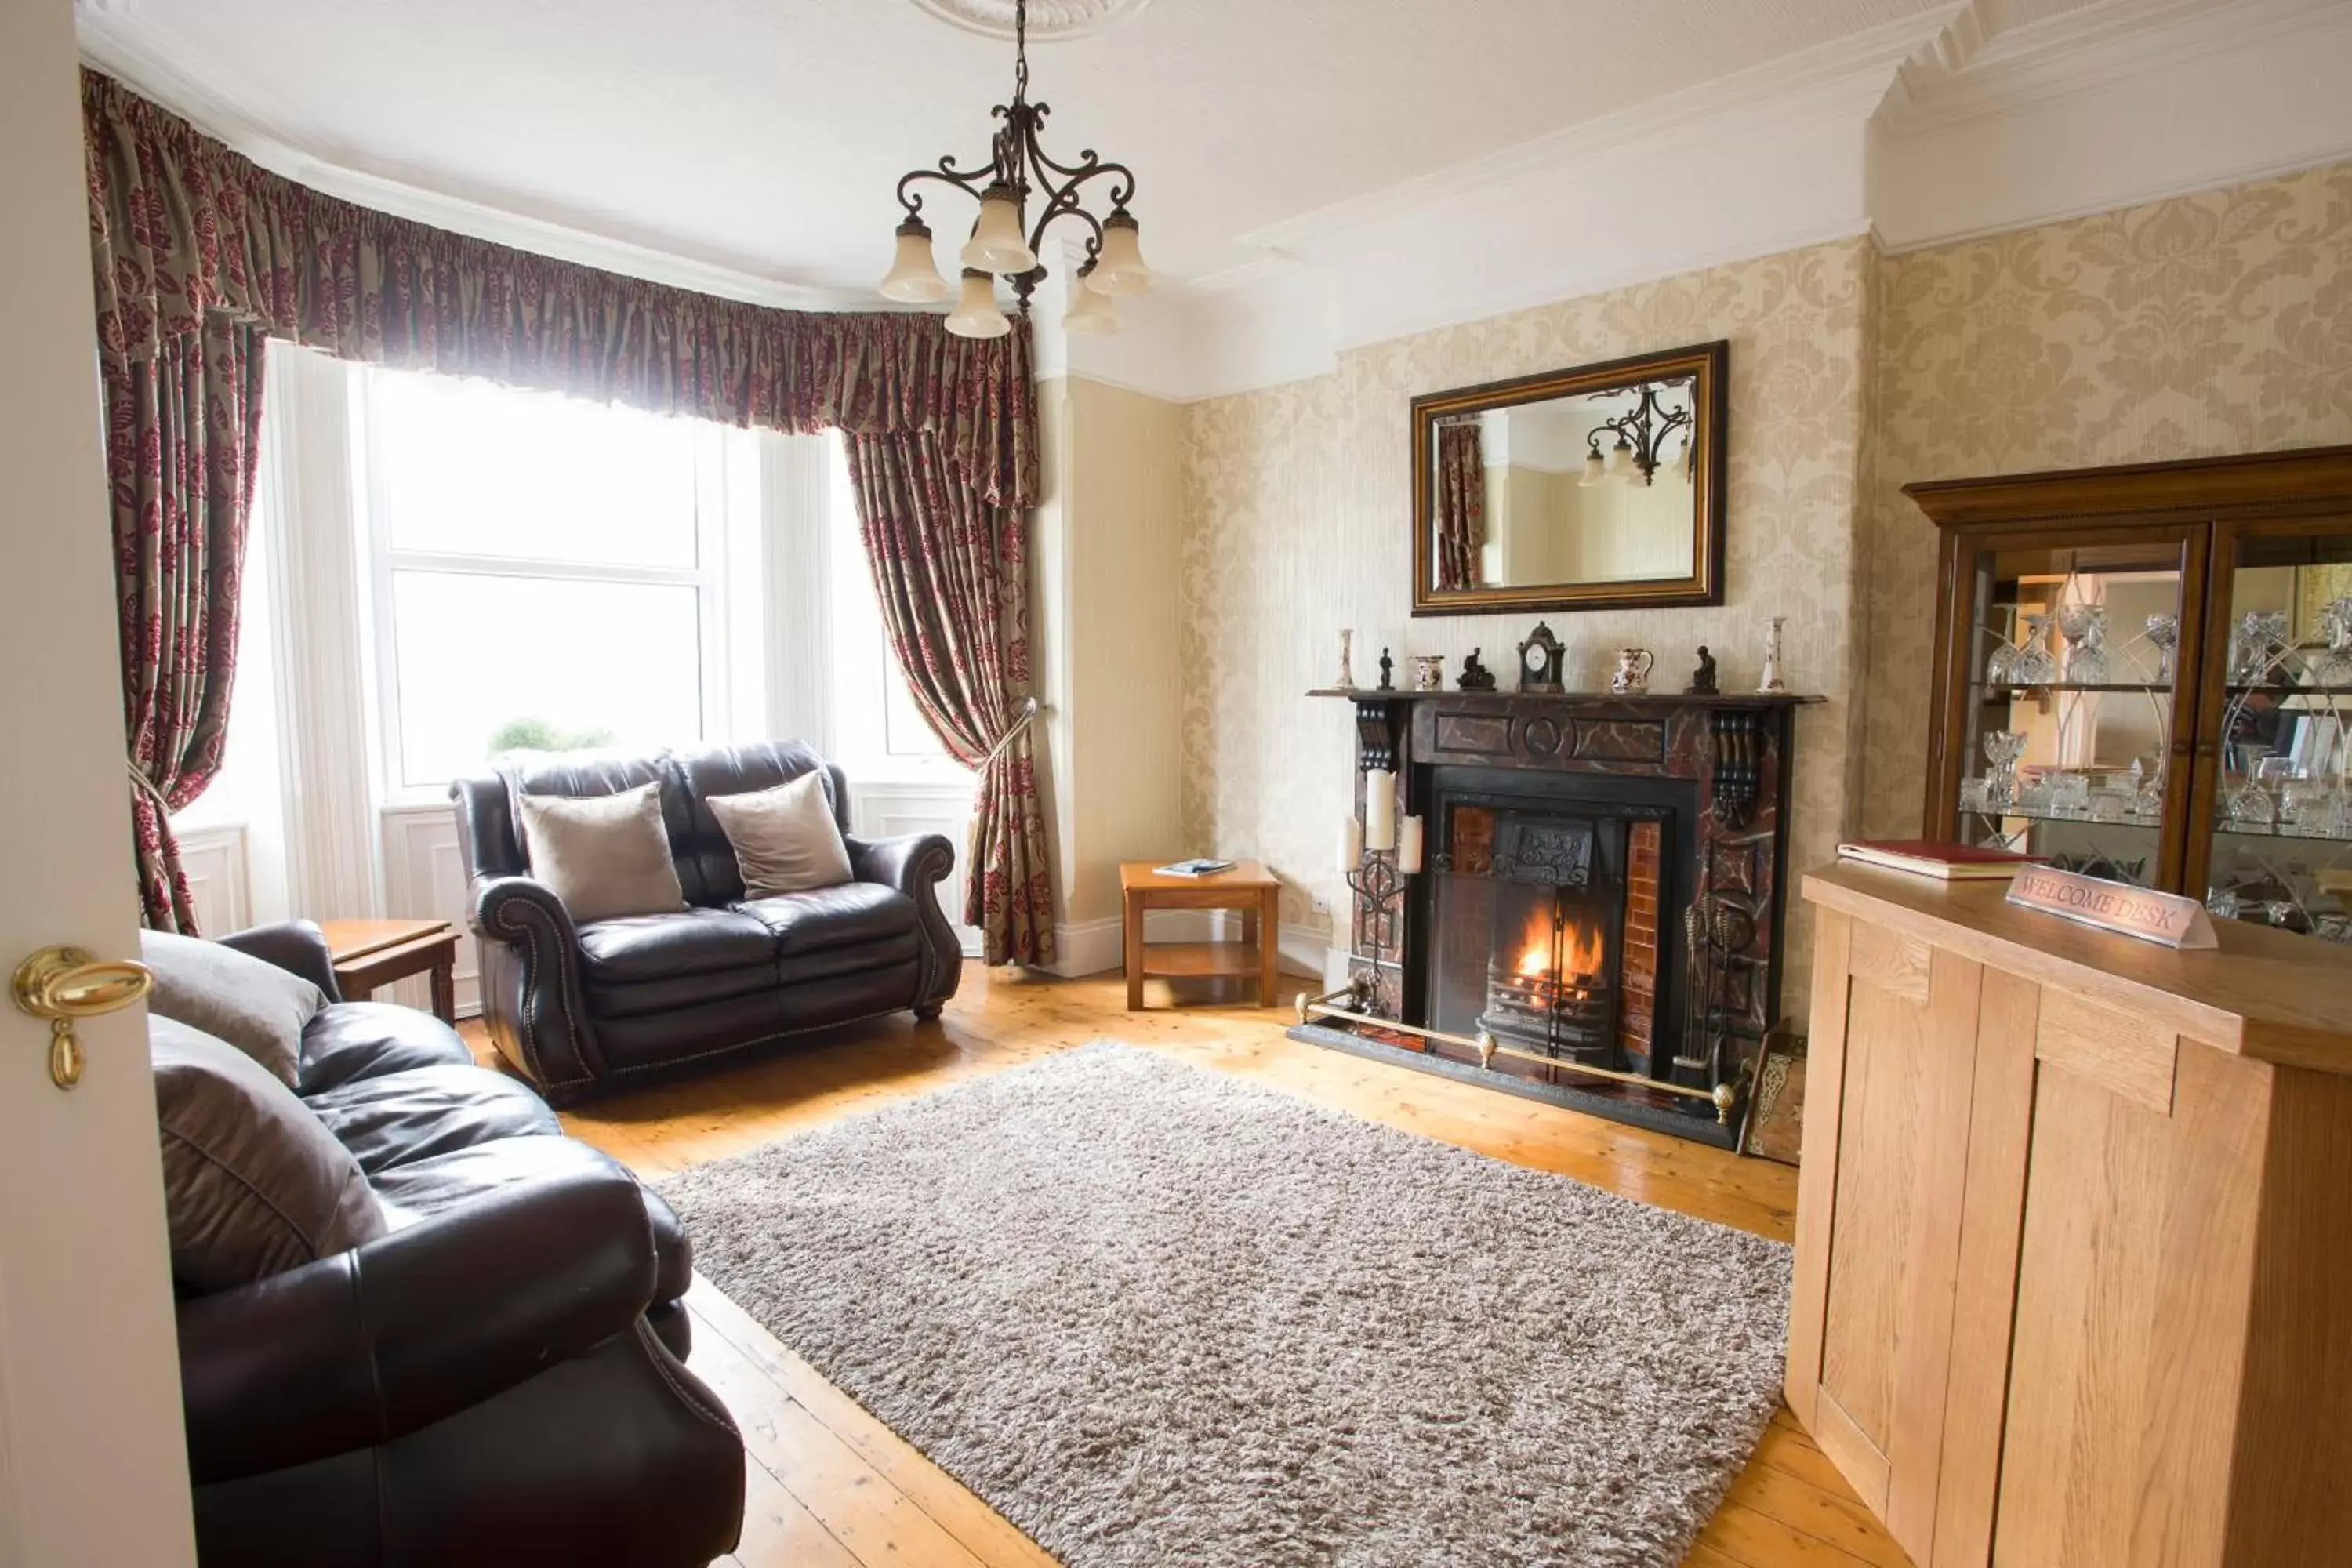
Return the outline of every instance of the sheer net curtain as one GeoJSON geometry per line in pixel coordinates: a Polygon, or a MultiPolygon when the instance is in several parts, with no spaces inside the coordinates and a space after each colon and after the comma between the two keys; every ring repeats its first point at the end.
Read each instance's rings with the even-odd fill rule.
{"type": "Polygon", "coordinates": [[[671,289],[453,234],[325,196],[266,171],[102,75],[84,72],[83,101],[93,257],[123,615],[127,738],[139,791],[142,900],[151,923],[187,929],[194,920],[162,805],[186,805],[216,769],[235,671],[236,589],[260,410],[259,341],[276,336],[367,363],[470,374],[665,413],[803,435],[833,427],[877,450],[867,538],[899,542],[899,554],[876,563],[877,583],[931,592],[898,563],[992,552],[993,602],[970,592],[898,618],[892,639],[945,745],[982,748],[971,876],[991,961],[1045,962],[1053,954],[1045,841],[1026,742],[1005,739],[1004,706],[1026,688],[1024,520],[1038,493],[1037,417],[1026,331],[994,340],[958,340],[933,315],[785,312],[671,289]]]}

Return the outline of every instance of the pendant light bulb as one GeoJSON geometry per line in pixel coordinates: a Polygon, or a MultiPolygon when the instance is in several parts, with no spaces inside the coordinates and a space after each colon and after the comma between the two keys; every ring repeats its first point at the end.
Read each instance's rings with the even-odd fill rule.
{"type": "Polygon", "coordinates": [[[1583,466],[1583,474],[1579,482],[1580,488],[1596,488],[1606,482],[1607,475],[1605,459],[1596,447],[1590,450],[1583,466]]]}
{"type": "Polygon", "coordinates": [[[919,218],[911,216],[898,226],[894,264],[878,287],[883,297],[901,302],[925,304],[944,300],[950,289],[938,270],[932,254],[932,232],[919,218]]]}
{"type": "Polygon", "coordinates": [[[1631,445],[1622,436],[1609,455],[1606,468],[1606,479],[1619,482],[1629,482],[1637,472],[1631,445]]]}
{"type": "Polygon", "coordinates": [[[1080,269],[1069,290],[1069,302],[1062,320],[1063,331],[1071,335],[1110,335],[1119,331],[1121,324],[1111,297],[1093,288],[1088,280],[1097,265],[1091,261],[1080,269]]]}
{"type": "Polygon", "coordinates": [[[988,339],[1004,336],[1012,330],[1010,321],[996,305],[993,277],[986,270],[966,268],[961,274],[961,292],[957,309],[947,317],[945,324],[950,334],[970,339],[988,339]]]}
{"type": "Polygon", "coordinates": [[[1009,276],[1025,273],[1037,266],[1036,256],[1022,237],[1019,198],[1011,185],[992,184],[982,195],[979,216],[971,236],[960,255],[963,267],[1009,276]]]}
{"type": "Polygon", "coordinates": [[[1101,293],[1115,296],[1140,295],[1149,289],[1153,275],[1139,252],[1139,225],[1123,207],[1114,211],[1104,220],[1100,248],[1092,266],[1087,286],[1101,293]]]}

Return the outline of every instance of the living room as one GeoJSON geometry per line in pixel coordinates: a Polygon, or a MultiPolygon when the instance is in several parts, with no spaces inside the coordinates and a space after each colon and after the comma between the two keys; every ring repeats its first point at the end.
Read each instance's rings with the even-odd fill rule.
{"type": "Polygon", "coordinates": [[[995,0],[542,8],[27,0],[0,26],[18,366],[0,438],[19,510],[0,665],[22,736],[9,815],[16,1051],[0,1119],[0,1563],[971,1564],[2335,1563],[2352,1389],[2342,1331],[2352,1140],[2352,7],[2328,0],[1798,0],[1772,7],[995,0]]]}

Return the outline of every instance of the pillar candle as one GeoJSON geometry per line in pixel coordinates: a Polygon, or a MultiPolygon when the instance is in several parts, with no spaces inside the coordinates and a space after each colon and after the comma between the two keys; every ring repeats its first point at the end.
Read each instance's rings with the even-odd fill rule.
{"type": "Polygon", "coordinates": [[[1363,856],[1363,833],[1360,821],[1351,814],[1344,819],[1338,853],[1338,868],[1345,874],[1353,874],[1360,868],[1363,856]]]}
{"type": "Polygon", "coordinates": [[[1365,773],[1364,843],[1367,848],[1375,851],[1389,851],[1395,847],[1396,814],[1395,778],[1392,771],[1369,770],[1365,773]]]}
{"type": "Polygon", "coordinates": [[[1422,871],[1423,852],[1423,821],[1420,816],[1408,816],[1401,820],[1396,865],[1401,873],[1414,874],[1422,871]]]}

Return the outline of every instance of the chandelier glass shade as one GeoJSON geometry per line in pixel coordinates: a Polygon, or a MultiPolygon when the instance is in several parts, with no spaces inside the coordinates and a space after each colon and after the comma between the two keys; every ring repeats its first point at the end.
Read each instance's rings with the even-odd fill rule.
{"type": "Polygon", "coordinates": [[[1064,218],[1084,230],[1084,259],[1072,284],[1065,330],[1086,334],[1113,333],[1119,327],[1112,299],[1147,292],[1152,275],[1140,252],[1139,225],[1128,207],[1136,185],[1131,171],[1087,149],[1070,164],[1047,154],[1040,141],[1050,106],[1029,102],[1025,0],[1015,0],[1016,76],[1013,100],[992,110],[999,122],[985,165],[964,169],[954,155],[900,177],[897,193],[905,216],[896,230],[894,263],[879,287],[884,297],[905,303],[931,303],[946,299],[950,289],[932,256],[932,231],[923,218],[925,185],[948,185],[978,201],[978,212],[958,258],[963,269],[960,300],[945,322],[951,334],[993,338],[1010,331],[1010,322],[995,303],[994,278],[1005,278],[1024,315],[1046,269],[1040,260],[1048,229],[1064,218]],[[1099,193],[1109,210],[1098,218],[1085,204],[1099,193]]]}
{"type": "Polygon", "coordinates": [[[1686,381],[1670,380],[1642,385],[1637,405],[1625,415],[1604,421],[1588,433],[1588,452],[1580,486],[1590,487],[1615,483],[1654,485],[1664,468],[1668,479],[1687,479],[1696,422],[1695,411],[1688,403],[1672,405],[1661,401],[1658,393],[1693,384],[1686,381]],[[1669,441],[1679,434],[1680,448],[1669,456],[1669,441]],[[1615,438],[1604,456],[1601,443],[1610,436],[1615,438]]]}

